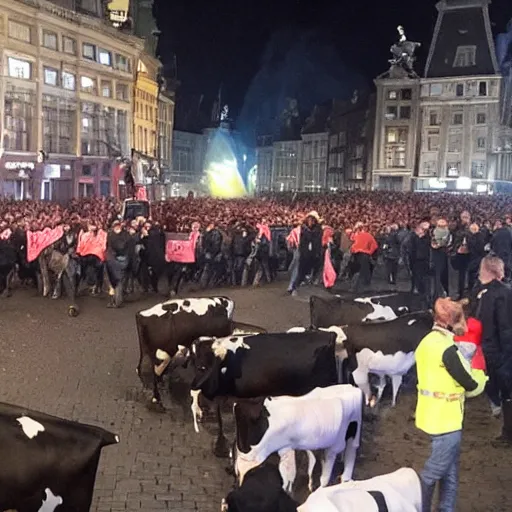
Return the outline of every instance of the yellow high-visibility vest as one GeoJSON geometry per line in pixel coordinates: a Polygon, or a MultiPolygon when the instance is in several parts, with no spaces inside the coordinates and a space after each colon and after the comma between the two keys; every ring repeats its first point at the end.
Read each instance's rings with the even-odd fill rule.
{"type": "MultiPolygon", "coordinates": [[[[466,391],[451,376],[446,369],[442,360],[444,352],[454,344],[453,337],[448,331],[433,329],[420,343],[415,354],[418,378],[418,398],[416,410],[416,427],[431,435],[438,435],[452,432],[462,429],[466,391]]],[[[476,396],[483,391],[487,377],[481,372],[473,372],[464,357],[459,352],[459,358],[466,369],[478,383],[478,388],[467,396],[476,396]]]]}

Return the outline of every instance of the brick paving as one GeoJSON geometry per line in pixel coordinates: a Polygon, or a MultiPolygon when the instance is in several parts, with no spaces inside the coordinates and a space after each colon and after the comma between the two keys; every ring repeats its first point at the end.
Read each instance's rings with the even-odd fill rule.
{"type": "MultiPolygon", "coordinates": [[[[165,397],[166,412],[158,413],[147,408],[135,370],[138,357],[138,346],[134,318],[134,312],[161,300],[155,297],[132,303],[118,311],[106,310],[106,299],[83,298],[81,315],[74,319],[66,316],[66,302],[37,298],[32,290],[16,290],[14,297],[0,302],[0,400],[36,409],[51,414],[101,426],[119,434],[122,443],[103,449],[92,507],[93,512],[132,510],[165,510],[171,512],[220,511],[220,502],[234,482],[225,472],[226,460],[214,458],[212,448],[216,427],[212,417],[202,425],[200,435],[194,432],[186,383],[188,376],[184,372],[171,382],[171,394],[165,397]]],[[[489,440],[498,433],[499,423],[490,419],[485,401],[481,398],[469,403],[461,464],[460,511],[510,511],[506,498],[512,482],[509,460],[512,452],[501,452],[491,446],[489,440]]],[[[419,434],[410,418],[414,405],[414,393],[402,393],[397,409],[391,410],[386,404],[377,412],[378,418],[366,423],[362,455],[356,466],[356,477],[365,478],[406,465],[420,469],[428,453],[428,439],[419,434]]],[[[284,286],[274,285],[257,289],[220,291],[236,300],[235,317],[238,321],[260,325],[273,330],[308,324],[309,316],[306,291],[296,299],[284,296],[284,286]]]]}

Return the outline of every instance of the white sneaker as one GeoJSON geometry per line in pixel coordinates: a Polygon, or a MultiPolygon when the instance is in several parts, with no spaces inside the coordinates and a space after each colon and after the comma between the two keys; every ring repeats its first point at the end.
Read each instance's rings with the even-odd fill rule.
{"type": "Polygon", "coordinates": [[[501,406],[498,406],[493,403],[491,403],[491,413],[494,418],[499,418],[501,415],[502,410],[501,406]]]}

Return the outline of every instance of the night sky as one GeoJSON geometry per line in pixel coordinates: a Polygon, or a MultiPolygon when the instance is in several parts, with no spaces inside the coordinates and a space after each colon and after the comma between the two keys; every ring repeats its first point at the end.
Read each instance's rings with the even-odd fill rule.
{"type": "MultiPolygon", "coordinates": [[[[205,94],[205,99],[211,101],[216,95],[220,84],[223,83],[223,100],[229,103],[232,112],[237,113],[242,106],[245,93],[253,77],[260,67],[261,58],[269,38],[275,31],[292,26],[305,31],[313,29],[318,31],[325,42],[333,47],[348,68],[364,76],[370,85],[374,77],[386,70],[390,47],[397,39],[396,25],[403,24],[409,40],[420,41],[423,45],[419,52],[417,70],[421,72],[431,39],[436,17],[435,0],[356,0],[352,2],[345,0],[222,0],[218,1],[192,0],[155,0],[155,10],[161,34],[160,58],[165,63],[173,52],[177,57],[177,68],[182,92],[189,94],[205,94]]],[[[504,30],[508,20],[512,18],[512,0],[494,0],[491,6],[491,19],[495,34],[504,30]]]]}

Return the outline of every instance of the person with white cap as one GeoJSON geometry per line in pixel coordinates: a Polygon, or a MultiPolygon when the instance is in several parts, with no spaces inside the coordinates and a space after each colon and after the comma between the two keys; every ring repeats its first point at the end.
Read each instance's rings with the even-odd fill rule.
{"type": "Polygon", "coordinates": [[[297,295],[297,288],[304,280],[309,273],[314,277],[320,271],[322,260],[322,236],[321,219],[319,215],[316,211],[312,211],[307,214],[300,231],[298,252],[299,250],[299,269],[296,275],[296,279],[291,281],[287,292],[293,295],[297,295]]]}

